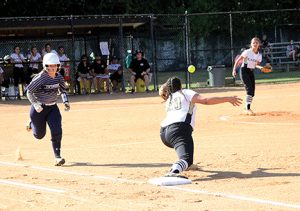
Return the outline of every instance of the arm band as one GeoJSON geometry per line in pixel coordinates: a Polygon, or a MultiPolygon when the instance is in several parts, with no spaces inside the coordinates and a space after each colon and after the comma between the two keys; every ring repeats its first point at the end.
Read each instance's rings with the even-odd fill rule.
{"type": "Polygon", "coordinates": [[[68,102],[68,98],[66,93],[63,92],[61,95],[63,103],[67,103],[68,102]]]}

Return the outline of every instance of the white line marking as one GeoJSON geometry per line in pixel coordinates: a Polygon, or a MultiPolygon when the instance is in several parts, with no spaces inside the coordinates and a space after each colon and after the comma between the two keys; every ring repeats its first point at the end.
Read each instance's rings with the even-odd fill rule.
{"type": "Polygon", "coordinates": [[[287,123],[283,122],[279,123],[269,122],[255,122],[239,121],[231,120],[229,119],[233,116],[228,115],[230,116],[223,115],[225,116],[221,116],[218,118],[222,121],[229,121],[235,123],[242,124],[259,125],[272,125],[287,126],[300,125],[300,123],[287,123]]]}
{"type": "MultiPolygon", "coordinates": [[[[254,198],[242,196],[230,194],[215,192],[211,192],[204,190],[199,190],[184,188],[173,186],[159,186],[161,187],[174,190],[193,193],[206,195],[217,196],[219,197],[235,199],[243,201],[247,201],[262,204],[292,208],[300,208],[300,205],[294,204],[290,204],[282,202],[273,201],[254,198]]],[[[87,176],[96,179],[107,180],[115,182],[123,182],[135,184],[146,184],[146,182],[134,180],[130,180],[126,179],[110,177],[108,176],[94,175],[90,173],[80,172],[69,171],[57,169],[53,169],[44,167],[36,166],[24,165],[7,162],[4,162],[0,161],[0,164],[4,165],[9,166],[23,167],[52,172],[55,172],[65,174],[83,176],[87,176]]]]}
{"type": "Polygon", "coordinates": [[[0,179],[0,183],[5,185],[9,185],[18,186],[30,189],[45,191],[49,192],[60,193],[65,193],[65,190],[59,189],[50,188],[37,185],[28,184],[19,182],[13,181],[4,180],[0,179]]]}
{"type": "Polygon", "coordinates": [[[188,192],[193,193],[206,195],[210,195],[220,197],[235,199],[239,200],[252,202],[262,204],[266,204],[270,205],[277,206],[292,208],[299,208],[300,210],[300,205],[295,204],[291,204],[280,202],[268,200],[259,199],[236,195],[230,194],[221,193],[215,192],[211,192],[203,190],[196,190],[192,189],[184,188],[173,186],[165,186],[164,188],[172,189],[180,191],[188,192]]]}
{"type": "Polygon", "coordinates": [[[70,171],[66,170],[49,168],[45,167],[38,166],[34,166],[23,164],[19,164],[7,162],[0,161],[0,165],[11,166],[22,167],[34,169],[43,171],[60,173],[69,175],[84,176],[90,177],[95,179],[108,180],[114,182],[121,182],[137,184],[144,184],[145,182],[138,181],[112,177],[108,176],[99,175],[95,175],[90,173],[80,172],[70,171]]]}

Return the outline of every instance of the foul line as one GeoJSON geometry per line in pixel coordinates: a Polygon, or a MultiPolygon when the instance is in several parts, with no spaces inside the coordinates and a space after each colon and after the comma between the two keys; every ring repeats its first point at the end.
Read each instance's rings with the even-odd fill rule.
{"type": "Polygon", "coordinates": [[[228,120],[233,116],[231,115],[223,115],[225,116],[221,116],[218,118],[222,121],[229,121],[235,123],[242,124],[259,125],[273,125],[284,126],[288,126],[299,125],[299,123],[286,123],[282,122],[284,123],[264,122],[254,122],[240,121],[228,120]]]}
{"type": "Polygon", "coordinates": [[[196,190],[184,188],[173,186],[165,186],[165,188],[181,191],[192,193],[207,195],[211,195],[213,196],[226,198],[235,199],[239,200],[252,202],[262,204],[266,204],[270,205],[277,206],[292,208],[299,208],[300,210],[300,205],[294,204],[289,204],[281,202],[273,201],[269,200],[265,200],[261,199],[253,198],[242,196],[230,194],[221,193],[215,192],[211,192],[203,190],[196,190]]]}
{"type": "Polygon", "coordinates": [[[58,193],[65,193],[66,191],[61,189],[57,189],[45,187],[37,185],[28,184],[14,181],[6,180],[4,180],[0,179],[0,183],[6,185],[20,186],[21,187],[31,189],[44,191],[58,193]]]}
{"type": "MultiPolygon", "coordinates": [[[[234,199],[244,201],[252,202],[260,204],[264,204],[283,207],[294,208],[299,208],[300,210],[300,205],[295,204],[291,204],[269,200],[260,199],[242,196],[230,194],[215,192],[211,192],[204,190],[198,190],[178,187],[176,186],[158,186],[160,187],[168,189],[172,189],[178,191],[207,195],[220,197],[234,199]]],[[[110,177],[108,176],[94,175],[90,173],[80,172],[69,171],[65,170],[49,168],[38,166],[33,166],[0,161],[0,165],[12,166],[29,168],[39,170],[59,173],[72,175],[83,176],[92,177],[90,178],[96,179],[107,180],[115,182],[122,182],[141,185],[142,184],[146,184],[146,182],[125,179],[119,178],[110,177]]]]}

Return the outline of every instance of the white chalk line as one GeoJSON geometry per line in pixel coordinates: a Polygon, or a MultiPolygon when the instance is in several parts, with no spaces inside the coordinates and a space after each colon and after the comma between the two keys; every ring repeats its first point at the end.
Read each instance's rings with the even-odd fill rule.
{"type": "MultiPolygon", "coordinates": [[[[244,201],[252,202],[260,204],[265,204],[275,206],[293,208],[299,208],[300,210],[300,205],[296,204],[290,204],[282,202],[261,199],[243,196],[237,195],[218,192],[212,192],[204,190],[191,189],[187,188],[183,188],[175,186],[159,186],[161,187],[174,190],[192,193],[214,196],[233,199],[244,201]]],[[[69,171],[49,168],[45,167],[35,166],[26,165],[22,164],[17,164],[8,162],[4,162],[0,161],[0,164],[8,166],[13,166],[30,168],[38,170],[53,172],[72,175],[83,176],[87,176],[95,179],[108,180],[114,182],[122,182],[141,185],[142,184],[146,184],[146,182],[134,180],[129,180],[127,179],[110,177],[108,176],[94,175],[90,173],[80,172],[69,171]]]]}
{"type": "Polygon", "coordinates": [[[182,191],[186,192],[199,194],[206,195],[211,195],[213,196],[227,198],[239,200],[251,202],[262,204],[266,204],[276,206],[292,208],[296,208],[300,209],[300,204],[290,204],[282,202],[261,199],[248,197],[230,194],[223,193],[217,192],[211,192],[203,190],[197,190],[185,188],[183,188],[175,186],[166,186],[163,188],[174,189],[172,190],[182,191]]]}
{"type": "Polygon", "coordinates": [[[8,180],[4,180],[0,179],[0,184],[5,185],[17,186],[29,189],[44,191],[48,192],[59,193],[65,193],[66,191],[62,189],[58,189],[50,188],[38,185],[29,184],[15,181],[8,180]]]}
{"type": "Polygon", "coordinates": [[[242,124],[259,125],[268,125],[285,126],[289,126],[300,125],[300,123],[290,123],[282,122],[278,123],[272,122],[255,122],[239,121],[231,120],[229,119],[233,116],[231,115],[223,115],[225,116],[221,116],[220,115],[219,120],[224,121],[229,121],[235,123],[242,124]]]}

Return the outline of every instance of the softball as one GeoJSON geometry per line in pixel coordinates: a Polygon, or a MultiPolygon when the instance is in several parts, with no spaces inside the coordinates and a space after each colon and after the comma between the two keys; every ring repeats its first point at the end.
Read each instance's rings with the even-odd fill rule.
{"type": "Polygon", "coordinates": [[[188,70],[190,73],[194,73],[196,69],[194,65],[190,65],[189,67],[188,65],[188,70]]]}

